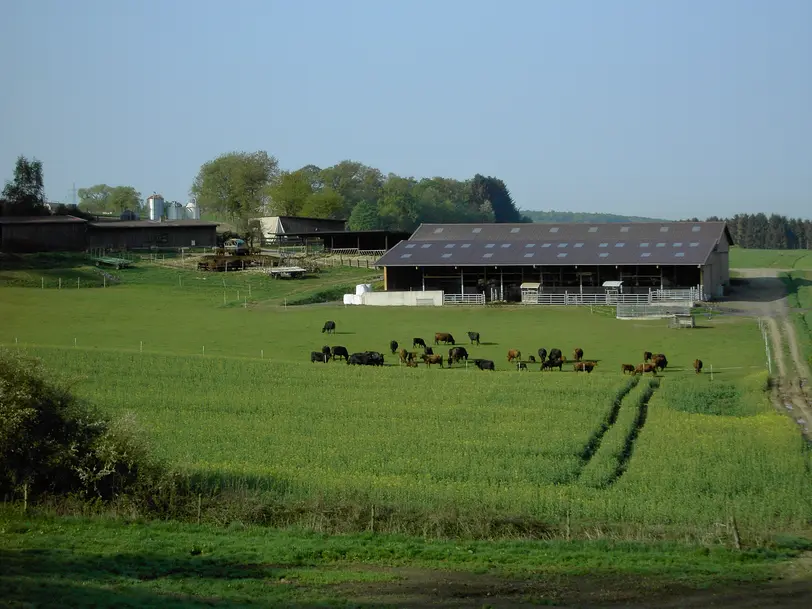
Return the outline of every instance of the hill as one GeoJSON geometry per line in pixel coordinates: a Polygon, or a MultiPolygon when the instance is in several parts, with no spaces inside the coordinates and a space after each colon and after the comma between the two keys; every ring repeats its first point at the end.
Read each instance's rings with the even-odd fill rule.
{"type": "Polygon", "coordinates": [[[600,213],[551,211],[534,211],[522,210],[520,213],[535,222],[587,223],[588,222],[656,222],[663,221],[663,219],[600,213]]]}

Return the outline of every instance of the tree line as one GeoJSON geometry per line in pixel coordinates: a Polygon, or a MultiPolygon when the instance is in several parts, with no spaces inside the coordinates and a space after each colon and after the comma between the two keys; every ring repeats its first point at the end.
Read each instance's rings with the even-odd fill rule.
{"type": "Polygon", "coordinates": [[[709,217],[707,221],[722,221],[726,222],[734,242],[737,246],[748,249],[810,249],[812,245],[812,221],[798,218],[789,218],[785,216],[776,214],[767,215],[763,213],[755,214],[737,214],[731,218],[709,217]]]}

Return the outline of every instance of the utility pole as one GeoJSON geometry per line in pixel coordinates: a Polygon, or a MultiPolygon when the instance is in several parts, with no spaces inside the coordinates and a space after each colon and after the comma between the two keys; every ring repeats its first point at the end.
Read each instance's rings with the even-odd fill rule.
{"type": "Polygon", "coordinates": [[[74,181],[72,188],[72,205],[74,206],[78,205],[76,200],[77,196],[77,191],[76,186],[74,181]]]}

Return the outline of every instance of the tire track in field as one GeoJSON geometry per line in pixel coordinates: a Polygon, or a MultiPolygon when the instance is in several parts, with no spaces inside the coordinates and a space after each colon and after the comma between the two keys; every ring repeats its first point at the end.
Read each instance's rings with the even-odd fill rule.
{"type": "Polygon", "coordinates": [[[626,439],[625,449],[618,464],[615,474],[608,485],[614,484],[626,471],[630,460],[634,451],[636,441],[646,421],[648,412],[648,404],[655,391],[659,388],[660,380],[650,380],[648,386],[640,397],[640,401],[637,405],[638,413],[633,427],[626,439]]]}
{"type": "Polygon", "coordinates": [[[638,384],[639,378],[634,375],[627,383],[617,394],[611,405],[608,415],[595,431],[581,453],[581,457],[583,462],[581,469],[578,474],[579,476],[600,447],[601,441],[606,433],[613,427],[616,421],[624,400],[638,384]]]}

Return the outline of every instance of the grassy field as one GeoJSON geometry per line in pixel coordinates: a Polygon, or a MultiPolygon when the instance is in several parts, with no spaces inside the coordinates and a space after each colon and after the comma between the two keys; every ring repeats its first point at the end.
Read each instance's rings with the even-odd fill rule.
{"type": "Polygon", "coordinates": [[[788,269],[812,269],[812,250],[770,250],[746,249],[735,247],[730,249],[729,260],[730,268],[765,268],[788,269]]]}
{"type": "Polygon", "coordinates": [[[693,331],[668,330],[665,322],[629,322],[586,309],[521,308],[397,309],[332,306],[279,306],[281,301],[370,275],[339,269],[312,283],[272,281],[260,276],[200,274],[146,265],[121,273],[122,283],[104,290],[4,288],[0,314],[5,321],[0,342],[39,357],[84,396],[118,416],[132,411],[162,459],[221,488],[254,493],[281,506],[288,519],[294,506],[311,505],[297,522],[328,530],[365,528],[375,508],[379,530],[432,534],[499,535],[504,519],[517,519],[540,534],[576,533],[592,528],[662,534],[713,535],[715,524],[734,513],[749,535],[764,535],[775,529],[800,530],[809,522],[811,499],[808,456],[790,422],[771,411],[764,388],[763,344],[755,321],[724,316],[704,321],[693,331]],[[482,345],[468,346],[472,356],[494,359],[496,374],[458,365],[450,370],[399,367],[387,350],[392,338],[411,349],[411,337],[431,338],[435,331],[450,331],[460,339],[469,329],[481,332],[482,345]],[[532,355],[540,346],[571,352],[577,345],[599,365],[592,375],[563,372],[518,372],[504,358],[508,348],[532,355]],[[310,363],[309,353],[324,344],[387,352],[387,367],[376,368],[310,363]],[[620,373],[620,363],[638,363],[644,350],[667,352],[671,364],[659,383],[635,382],[620,373]],[[352,513],[343,524],[326,516],[331,505],[352,513]],[[239,306],[235,291],[251,283],[252,300],[239,306]],[[696,376],[689,365],[698,356],[713,373],[696,376]],[[338,323],[334,337],[320,333],[326,318],[338,323]],[[222,279],[235,300],[222,303],[222,279]]]}
{"type": "Polygon", "coordinates": [[[794,271],[786,275],[785,280],[788,290],[788,305],[797,311],[791,314],[794,322],[803,356],[812,368],[812,271],[794,271]]]}

